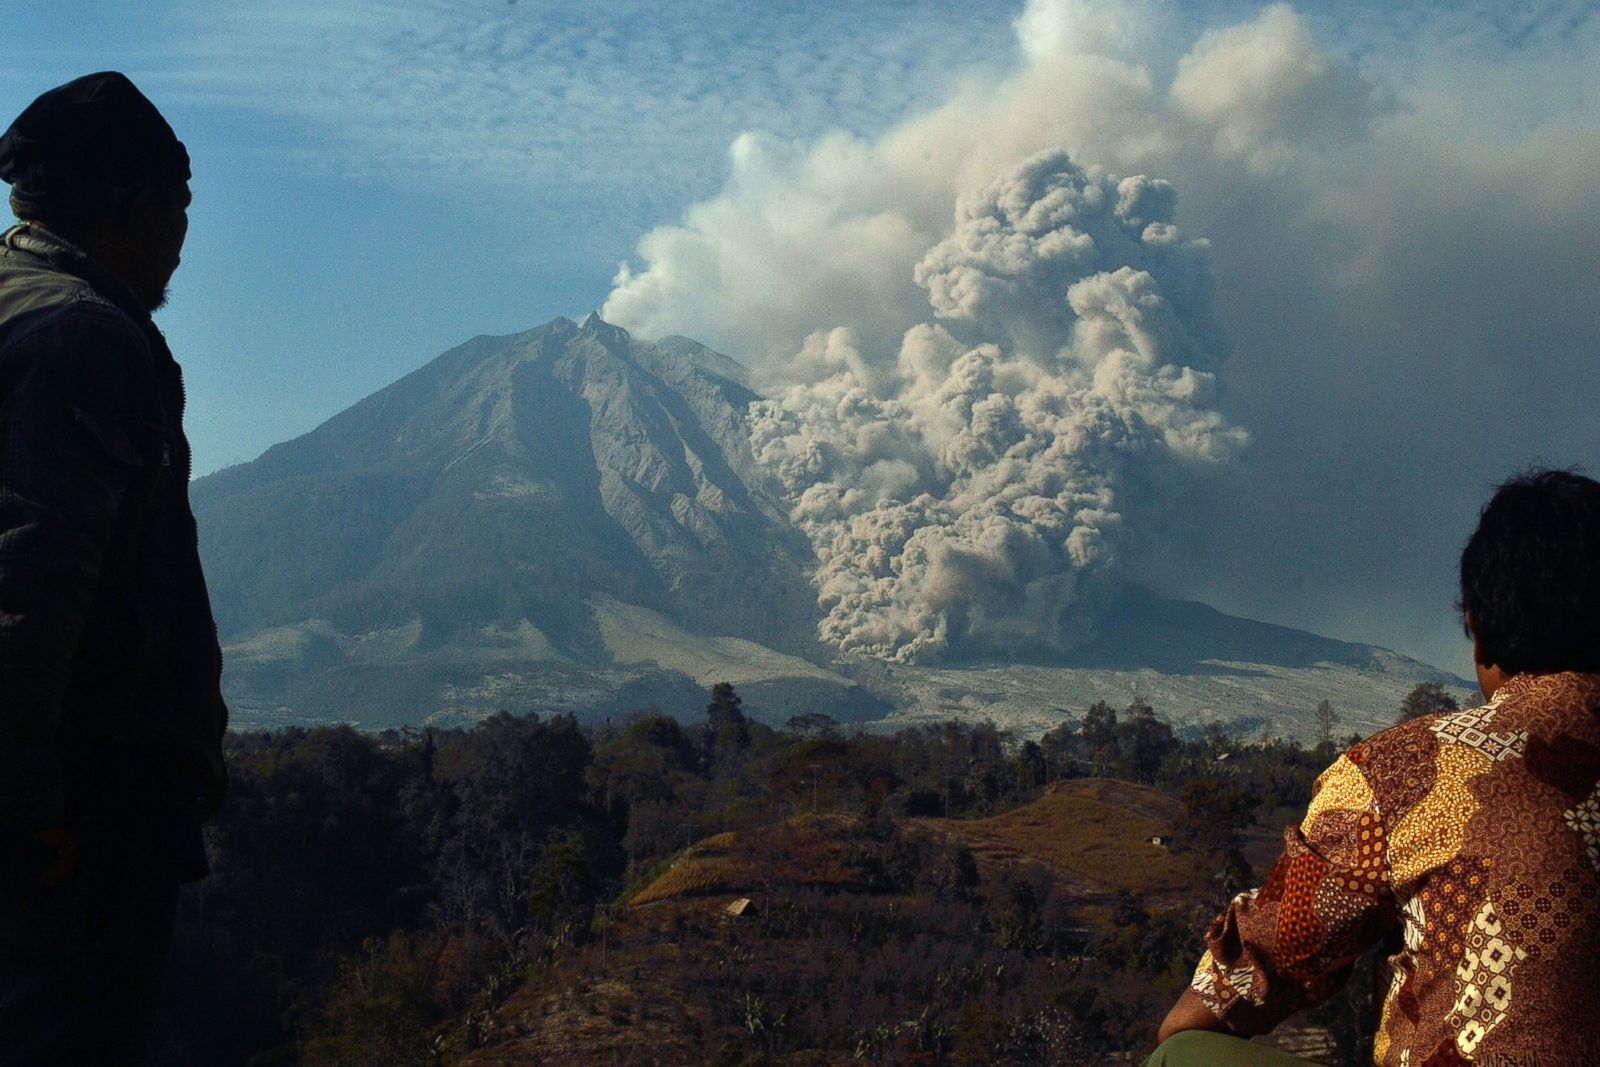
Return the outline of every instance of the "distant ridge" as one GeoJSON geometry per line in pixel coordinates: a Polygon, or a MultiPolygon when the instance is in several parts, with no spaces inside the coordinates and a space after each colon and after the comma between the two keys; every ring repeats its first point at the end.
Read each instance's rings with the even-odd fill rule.
{"type": "Polygon", "coordinates": [[[1165,599],[1140,586],[1128,585],[1098,618],[1095,638],[1066,657],[1066,664],[1088,668],[1113,669],[1153,669],[1174,675],[1215,668],[1214,664],[1231,662],[1268,663],[1282,667],[1310,667],[1326,663],[1357,668],[1376,664],[1381,650],[1362,644],[1335,640],[1292,628],[1227,615],[1203,603],[1165,599]]]}

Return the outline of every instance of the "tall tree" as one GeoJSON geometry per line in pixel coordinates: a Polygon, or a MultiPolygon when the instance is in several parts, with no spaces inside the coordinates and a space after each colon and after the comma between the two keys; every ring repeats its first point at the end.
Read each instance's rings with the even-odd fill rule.
{"type": "Polygon", "coordinates": [[[1459,710],[1459,705],[1456,699],[1438,683],[1427,682],[1418,684],[1404,699],[1396,717],[1398,723],[1417,718],[1446,714],[1459,710]]]}
{"type": "Polygon", "coordinates": [[[706,706],[707,724],[707,739],[706,764],[709,769],[725,769],[738,762],[740,755],[750,747],[750,732],[749,723],[742,710],[742,700],[731,683],[721,682],[713,685],[711,702],[706,706]]]}
{"type": "Polygon", "coordinates": [[[1086,710],[1081,720],[1080,733],[1086,746],[1092,750],[1112,745],[1116,739],[1117,713],[1105,701],[1098,701],[1086,710]]]}
{"type": "Polygon", "coordinates": [[[1339,716],[1329,700],[1323,699],[1317,706],[1313,714],[1313,718],[1316,728],[1316,737],[1318,746],[1329,746],[1333,744],[1334,730],[1339,720],[1339,716]]]}
{"type": "Polygon", "coordinates": [[[741,726],[747,721],[742,710],[742,699],[738,696],[732,683],[720,682],[711,687],[712,699],[706,708],[708,723],[713,732],[719,733],[724,729],[741,726]]]}

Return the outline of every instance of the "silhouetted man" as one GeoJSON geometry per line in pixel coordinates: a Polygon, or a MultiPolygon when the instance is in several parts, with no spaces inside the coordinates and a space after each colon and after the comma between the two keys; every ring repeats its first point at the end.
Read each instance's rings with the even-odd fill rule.
{"type": "Polygon", "coordinates": [[[1546,471],[1511,480],[1489,500],[1460,560],[1461,602],[1485,705],[1412,719],[1355,745],[1321,776],[1302,826],[1285,830],[1285,851],[1260,889],[1239,895],[1212,925],[1191,985],[1160,1028],[1164,1043],[1150,1063],[1170,1067],[1302,1063],[1291,1057],[1238,1039],[1267,1032],[1288,1015],[1321,1002],[1338,990],[1358,956],[1393,930],[1403,930],[1403,947],[1388,960],[1390,981],[1373,1053],[1377,1064],[1423,1067],[1462,1063],[1588,1065],[1600,1062],[1600,664],[1600,483],[1568,472],[1546,471]]]}
{"type": "Polygon", "coordinates": [[[173,927],[178,886],[207,872],[199,826],[219,804],[225,780],[219,747],[227,716],[219,688],[221,662],[187,495],[191,456],[181,423],[185,399],[180,370],[149,314],[162,304],[187,232],[188,153],[155,107],[122,74],[101,72],[40,95],[0,138],[0,170],[19,224],[0,237],[0,1064],[128,1064],[141,1060],[173,927]]]}

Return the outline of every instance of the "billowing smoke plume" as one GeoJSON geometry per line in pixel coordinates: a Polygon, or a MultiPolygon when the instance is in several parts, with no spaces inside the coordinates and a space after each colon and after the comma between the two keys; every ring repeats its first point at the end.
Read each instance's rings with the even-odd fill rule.
{"type": "Polygon", "coordinates": [[[1040,154],[959,201],[953,231],[927,251],[913,272],[940,322],[911,327],[896,354],[865,351],[848,328],[813,334],[786,372],[791,381],[753,409],[755,454],[778,478],[817,554],[822,639],[841,649],[906,661],[985,652],[1068,648],[1093,629],[1085,597],[1113,570],[1164,471],[1220,463],[1241,448],[1246,436],[1210,408],[1223,344],[1212,316],[1205,244],[1182,236],[1174,225],[1175,193],[1166,181],[1086,173],[1061,152],[1040,154]]]}
{"type": "MultiPolygon", "coordinates": [[[[733,142],[726,185],[644,236],[604,306],[605,317],[643,336],[693,335],[790,386],[764,444],[789,473],[798,498],[814,486],[832,518],[808,520],[822,552],[830,639],[902,656],[1034,624],[1067,643],[1106,564],[1069,565],[1062,542],[1076,530],[1158,593],[1464,665],[1450,603],[1450,565],[1488,487],[1529,461],[1594,465],[1600,430],[1590,411],[1600,319],[1586,289],[1600,270],[1592,220],[1600,216],[1600,108],[1587,86],[1600,44],[1600,12],[1575,15],[1561,5],[1438,5],[1404,10],[1370,2],[1302,13],[1289,4],[1199,5],[1162,0],[1024,0],[1012,56],[976,55],[973,74],[889,128],[841,130],[800,143],[750,131],[733,142]],[[1081,166],[1170,178],[1182,193],[1184,225],[1215,242],[1216,307],[1233,340],[1225,412],[1252,432],[1250,458],[1183,496],[1183,521],[1157,528],[1175,497],[1147,481],[1189,453],[1180,441],[1238,443],[1202,417],[1204,399],[1172,401],[1179,418],[1150,422],[1168,383],[1157,370],[1131,372],[1132,382],[1155,381],[1155,398],[1109,405],[1079,358],[1098,359],[1091,333],[1126,329],[1111,311],[1078,316],[1066,293],[1087,307],[1127,305],[1144,316],[1154,347],[1122,346],[1161,367],[1209,372],[1219,351],[1199,248],[1119,224],[1116,187],[1097,179],[1080,187],[1114,207],[1086,208],[1057,236],[1024,217],[1044,188],[971,200],[952,236],[951,204],[1058,146],[1081,166]],[[1103,409],[1141,413],[1119,445],[1069,448],[1072,490],[1105,489],[1120,525],[1079,518],[1071,505],[1051,503],[1046,526],[1013,528],[1005,549],[957,559],[988,515],[980,460],[962,467],[949,425],[992,450],[989,428],[1054,392],[1081,404],[1069,427],[1103,409]],[[1003,404],[940,411],[931,383],[993,373],[1003,404]],[[934,586],[982,572],[971,559],[1008,561],[981,579],[989,592],[941,605],[934,586]],[[1119,266],[1147,273],[1161,316],[1111,280],[1119,266]],[[833,325],[850,329],[850,338],[804,339],[833,325]],[[1094,249],[1078,262],[1067,247],[1085,238],[1094,249]]],[[[1169,203],[1133,212],[1171,221],[1169,203]]],[[[1010,463],[1034,472],[1039,448],[1010,463]]],[[[1149,181],[1141,194],[1159,200],[1171,192],[1149,181]]]]}

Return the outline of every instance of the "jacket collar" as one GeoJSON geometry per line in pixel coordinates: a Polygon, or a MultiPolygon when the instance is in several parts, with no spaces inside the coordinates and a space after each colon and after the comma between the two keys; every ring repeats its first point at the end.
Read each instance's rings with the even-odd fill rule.
{"type": "Polygon", "coordinates": [[[137,322],[154,329],[149,311],[121,279],[80,248],[39,223],[23,221],[5,232],[0,238],[7,251],[16,250],[37,258],[54,270],[77,277],[89,285],[98,295],[114,304],[137,322]]]}

